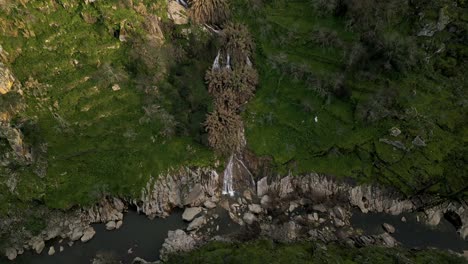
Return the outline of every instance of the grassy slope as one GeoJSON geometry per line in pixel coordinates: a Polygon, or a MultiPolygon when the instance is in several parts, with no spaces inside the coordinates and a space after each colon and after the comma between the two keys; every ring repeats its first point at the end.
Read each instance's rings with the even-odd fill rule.
{"type": "MultiPolygon", "coordinates": [[[[27,27],[35,33],[35,37],[25,38],[20,28],[17,36],[7,34],[0,40],[0,44],[11,54],[17,55],[11,66],[18,79],[24,84],[31,78],[39,83],[26,90],[28,108],[20,117],[35,120],[37,124],[34,131],[25,131],[31,144],[47,142],[47,175],[42,179],[33,173],[31,168],[21,168],[17,193],[7,196],[6,186],[0,185],[2,206],[5,210],[16,204],[17,198],[26,201],[42,199],[51,207],[65,208],[75,204],[86,204],[107,193],[124,195],[137,194],[150,176],[155,176],[171,168],[183,165],[208,165],[212,159],[211,153],[188,134],[167,138],[158,135],[164,125],[157,119],[152,122],[140,124],[139,119],[143,116],[144,94],[136,88],[131,76],[127,77],[130,63],[128,53],[131,47],[113,36],[113,29],[124,19],[138,29],[144,17],[132,9],[122,8],[117,1],[97,1],[93,6],[87,6],[80,1],[67,1],[71,6],[57,4],[48,11],[43,11],[47,4],[41,1],[31,1],[26,7],[22,7],[8,15],[2,14],[8,21],[25,21],[27,27]],[[82,13],[98,14],[101,20],[94,24],[87,24],[82,17],[82,13]],[[121,86],[121,91],[112,91],[111,86],[117,83],[121,86]],[[111,6],[119,6],[115,10],[111,6]],[[73,60],[79,64],[74,66],[73,60]]],[[[185,95],[199,94],[204,89],[202,73],[194,69],[178,83],[163,82],[160,91],[162,100],[158,101],[184,126],[190,121],[179,114],[191,111],[190,106],[177,104],[177,100],[184,102],[179,90],[185,89],[185,95]]],[[[165,1],[159,1],[157,11],[165,15],[165,1]]],[[[145,1],[148,8],[155,2],[145,1]]]]}
{"type": "MultiPolygon", "coordinates": [[[[236,1],[237,19],[249,24],[258,45],[256,64],[261,74],[261,82],[255,97],[249,105],[245,114],[247,139],[250,147],[256,154],[272,156],[279,171],[285,173],[290,170],[296,173],[304,173],[312,171],[344,177],[351,177],[361,182],[378,182],[393,186],[409,194],[431,185],[430,190],[439,193],[456,193],[466,187],[468,182],[467,168],[463,157],[466,152],[466,114],[466,83],[464,79],[448,78],[436,70],[415,70],[405,74],[377,74],[376,80],[366,80],[357,75],[346,76],[345,85],[351,88],[352,96],[344,100],[332,96],[323,98],[315,92],[316,88],[290,74],[286,69],[291,65],[298,65],[309,70],[314,76],[333,82],[344,67],[346,51],[359,40],[359,32],[346,30],[346,19],[330,16],[320,17],[311,6],[311,1],[265,1],[263,6],[257,9],[251,4],[246,5],[244,1],[236,1]],[[395,86],[398,91],[397,104],[401,114],[400,118],[390,117],[371,123],[362,122],[356,115],[357,106],[366,102],[380,90],[395,86]],[[312,31],[319,28],[335,31],[342,45],[322,47],[310,41],[314,37],[312,31]],[[399,150],[378,140],[382,138],[401,141],[409,151],[399,150]],[[411,146],[411,142],[418,135],[425,139],[428,147],[420,148],[411,146]],[[402,134],[396,138],[389,136],[389,130],[394,126],[402,130],[402,134]],[[284,67],[278,69],[278,65],[270,62],[278,59],[284,67]],[[316,116],[319,122],[313,121],[316,116]]],[[[401,39],[414,33],[399,25],[386,29],[392,34],[396,34],[401,39]]],[[[450,41],[446,32],[440,32],[429,42],[440,43],[450,41]]],[[[456,67],[461,73],[466,67],[462,55],[456,67]]],[[[419,38],[420,44],[427,39],[419,38]]],[[[440,54],[442,59],[449,54],[440,54]]],[[[457,12],[463,12],[461,8],[457,12]]]]}
{"type": "Polygon", "coordinates": [[[218,242],[213,242],[194,251],[187,254],[177,255],[172,256],[168,263],[199,263],[212,264],[223,263],[227,264],[242,263],[273,263],[277,264],[284,263],[310,264],[339,263],[353,264],[356,263],[370,263],[374,264],[383,263],[431,263],[444,264],[467,263],[464,259],[440,251],[430,250],[412,252],[404,249],[392,249],[376,247],[368,247],[359,249],[355,248],[349,248],[333,245],[323,246],[312,243],[276,244],[270,241],[253,241],[241,244],[226,244],[218,242]]]}

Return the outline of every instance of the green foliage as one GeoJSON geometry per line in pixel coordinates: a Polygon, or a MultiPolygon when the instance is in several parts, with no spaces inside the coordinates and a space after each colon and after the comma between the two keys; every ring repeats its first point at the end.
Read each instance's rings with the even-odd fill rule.
{"type": "Polygon", "coordinates": [[[400,248],[395,248],[391,249],[378,247],[352,248],[335,245],[322,245],[311,242],[301,243],[283,244],[260,240],[248,242],[241,244],[236,243],[232,244],[217,242],[212,242],[196,250],[189,253],[174,255],[170,257],[168,263],[190,263],[194,264],[199,263],[213,264],[222,263],[228,264],[245,263],[250,263],[254,264],[267,263],[277,264],[284,263],[311,264],[340,263],[353,264],[406,263],[422,264],[431,263],[442,263],[446,264],[465,263],[467,262],[461,257],[437,250],[430,250],[412,251],[400,248]]]}

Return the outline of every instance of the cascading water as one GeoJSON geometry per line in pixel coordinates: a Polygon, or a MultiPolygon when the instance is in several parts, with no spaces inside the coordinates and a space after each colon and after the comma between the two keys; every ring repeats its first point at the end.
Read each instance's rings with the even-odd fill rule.
{"type": "Polygon", "coordinates": [[[224,195],[229,194],[230,196],[234,196],[233,181],[233,173],[234,159],[234,155],[231,155],[231,156],[227,165],[224,172],[223,189],[222,194],[224,195]]]}
{"type": "Polygon", "coordinates": [[[227,69],[231,69],[231,67],[230,63],[231,59],[230,54],[227,54],[227,58],[226,67],[227,69]]]}
{"type": "Polygon", "coordinates": [[[220,57],[220,51],[218,51],[218,53],[214,61],[212,66],[212,70],[218,70],[220,67],[219,59],[220,57]]]}

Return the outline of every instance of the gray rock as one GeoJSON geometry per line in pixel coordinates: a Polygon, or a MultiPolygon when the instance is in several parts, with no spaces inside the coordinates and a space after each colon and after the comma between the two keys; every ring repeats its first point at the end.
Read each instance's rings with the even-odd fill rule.
{"type": "Polygon", "coordinates": [[[121,229],[119,228],[123,225],[123,221],[121,220],[120,220],[118,221],[117,222],[115,228],[117,229],[121,229]]]}
{"type": "Polygon", "coordinates": [[[462,239],[466,240],[468,237],[468,226],[463,226],[462,229],[461,227],[459,231],[458,231],[462,239]]]}
{"type": "Polygon", "coordinates": [[[88,227],[84,230],[83,235],[81,238],[81,241],[84,243],[90,240],[94,237],[95,233],[96,233],[93,227],[88,227]]]}
{"type": "Polygon", "coordinates": [[[30,244],[33,250],[38,254],[40,254],[43,250],[45,246],[45,243],[43,239],[39,237],[35,237],[31,239],[30,244]]]}
{"type": "Polygon", "coordinates": [[[261,199],[261,203],[262,207],[266,207],[270,205],[271,201],[271,199],[268,195],[264,195],[261,199]]]}
{"type": "Polygon", "coordinates": [[[292,212],[299,207],[299,204],[297,202],[293,201],[291,202],[290,202],[288,210],[290,212],[292,212]]]}
{"type": "Polygon", "coordinates": [[[321,204],[316,204],[318,205],[313,205],[312,208],[313,210],[324,213],[327,211],[327,207],[326,209],[325,205],[321,204]]]}
{"type": "Polygon", "coordinates": [[[184,201],[184,205],[196,206],[200,205],[205,198],[205,195],[201,184],[196,184],[192,189],[187,196],[184,201]]]}
{"type": "Polygon", "coordinates": [[[258,197],[262,197],[268,193],[269,188],[268,184],[267,177],[263,177],[265,178],[260,179],[257,184],[257,195],[258,197]]]}
{"type": "Polygon", "coordinates": [[[428,210],[426,213],[428,218],[427,221],[428,224],[432,226],[437,226],[440,222],[442,216],[442,212],[438,210],[428,210]]]}
{"type": "Polygon", "coordinates": [[[401,219],[402,222],[406,222],[407,221],[405,217],[403,216],[401,219]]]}
{"type": "Polygon", "coordinates": [[[83,230],[80,228],[78,227],[74,229],[70,237],[70,240],[73,241],[79,240],[83,235],[83,230]]]}
{"type": "Polygon", "coordinates": [[[106,223],[106,230],[112,230],[116,229],[116,222],[114,221],[108,221],[110,222],[106,223]]]}
{"type": "Polygon", "coordinates": [[[11,247],[5,249],[5,255],[9,260],[13,260],[16,259],[16,258],[18,254],[16,249],[11,247]]]}
{"type": "Polygon", "coordinates": [[[258,204],[252,204],[248,205],[248,207],[249,211],[256,214],[260,214],[262,211],[262,209],[260,205],[258,204]]]}
{"type": "Polygon", "coordinates": [[[196,218],[188,225],[187,230],[189,231],[194,230],[199,228],[206,223],[206,220],[204,216],[199,216],[201,217],[196,218]]]}
{"type": "Polygon", "coordinates": [[[195,239],[182,230],[176,230],[174,231],[169,231],[168,236],[165,240],[160,251],[161,259],[163,260],[167,260],[168,255],[173,254],[180,252],[186,252],[190,251],[195,248],[196,244],[195,239]]]}
{"type": "Polygon", "coordinates": [[[55,249],[52,245],[49,249],[48,254],[50,256],[54,255],[55,253],[55,249]]]}
{"type": "Polygon", "coordinates": [[[335,212],[336,217],[337,217],[341,220],[345,220],[347,216],[347,215],[344,209],[339,206],[335,206],[333,210],[334,214],[335,212]]]}
{"type": "Polygon", "coordinates": [[[400,135],[401,134],[401,130],[396,127],[392,127],[389,131],[391,136],[396,137],[400,135]]]}
{"type": "Polygon", "coordinates": [[[384,233],[380,236],[383,242],[384,246],[391,247],[393,247],[397,245],[397,241],[389,234],[388,233],[384,233]]]}
{"type": "Polygon", "coordinates": [[[186,208],[182,216],[183,220],[188,221],[192,221],[200,212],[201,214],[202,208],[200,207],[192,207],[190,208],[186,208]]]}
{"type": "Polygon", "coordinates": [[[211,201],[209,200],[208,200],[204,202],[204,207],[206,207],[208,209],[212,209],[216,207],[217,205],[211,201]]]}
{"type": "Polygon", "coordinates": [[[414,138],[412,142],[413,145],[420,147],[425,147],[426,145],[425,141],[420,137],[418,136],[414,138]]]}
{"type": "Polygon", "coordinates": [[[393,234],[395,231],[395,227],[390,224],[386,223],[385,223],[383,224],[382,225],[383,229],[390,234],[393,234]]]}
{"type": "Polygon", "coordinates": [[[257,219],[255,215],[249,212],[246,212],[243,217],[243,221],[247,224],[250,225],[254,223],[257,219]]]}
{"type": "Polygon", "coordinates": [[[64,251],[64,247],[62,246],[59,247],[59,252],[63,252],[64,251]]]}

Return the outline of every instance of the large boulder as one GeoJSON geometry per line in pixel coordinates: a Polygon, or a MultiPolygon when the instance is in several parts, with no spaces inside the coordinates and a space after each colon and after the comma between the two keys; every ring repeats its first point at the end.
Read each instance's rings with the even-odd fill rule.
{"type": "Polygon", "coordinates": [[[93,238],[96,233],[93,227],[87,227],[83,232],[83,237],[82,235],[81,240],[84,244],[84,242],[87,242],[93,238]]]}
{"type": "Polygon", "coordinates": [[[165,240],[160,251],[161,259],[166,261],[168,255],[180,252],[187,252],[192,250],[196,246],[196,242],[193,237],[192,237],[182,230],[177,230],[173,231],[169,231],[168,236],[165,240]]]}
{"type": "Polygon", "coordinates": [[[195,230],[199,228],[204,224],[205,224],[206,220],[204,216],[199,216],[201,217],[196,218],[188,225],[187,229],[188,231],[195,230]]]}
{"type": "Polygon", "coordinates": [[[196,184],[192,189],[187,196],[184,201],[184,205],[197,206],[201,204],[205,199],[206,198],[201,184],[196,184]]]}
{"type": "Polygon", "coordinates": [[[193,207],[189,208],[186,208],[183,214],[182,215],[183,220],[188,221],[192,221],[195,217],[196,216],[202,211],[202,208],[200,207],[193,207]]]}

